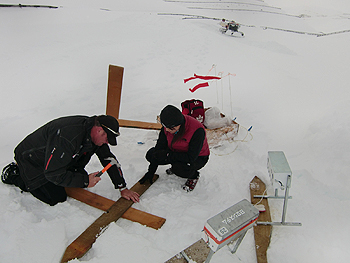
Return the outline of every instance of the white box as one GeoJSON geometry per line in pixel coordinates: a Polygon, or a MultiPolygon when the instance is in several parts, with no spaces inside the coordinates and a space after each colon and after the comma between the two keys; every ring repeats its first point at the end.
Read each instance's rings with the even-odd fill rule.
{"type": "Polygon", "coordinates": [[[257,220],[259,215],[259,210],[254,207],[248,200],[245,199],[232,206],[208,220],[204,227],[202,237],[203,239],[214,252],[218,250],[232,241],[244,234],[248,229],[252,227],[257,220]]]}
{"type": "Polygon", "coordinates": [[[283,151],[270,151],[269,150],[268,155],[267,167],[271,182],[272,182],[274,189],[279,189],[284,190],[287,185],[287,179],[289,175],[291,178],[292,172],[283,151]]]}

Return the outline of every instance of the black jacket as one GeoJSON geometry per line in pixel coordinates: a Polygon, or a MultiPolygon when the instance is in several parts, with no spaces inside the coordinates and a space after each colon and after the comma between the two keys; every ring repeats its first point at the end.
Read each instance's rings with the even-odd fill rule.
{"type": "MultiPolygon", "coordinates": [[[[21,176],[29,192],[45,184],[49,181],[57,185],[65,187],[87,187],[89,183],[88,173],[84,169],[88,163],[92,155],[96,153],[102,165],[105,166],[110,162],[104,158],[111,157],[116,158],[111,152],[107,144],[97,147],[91,140],[91,130],[94,124],[95,116],[91,117],[83,116],[71,116],[67,117],[62,117],[51,121],[38,129],[26,137],[15,149],[15,159],[19,167],[21,176]]],[[[121,169],[114,165],[107,171],[116,189],[121,188],[126,186],[121,169]]]]}

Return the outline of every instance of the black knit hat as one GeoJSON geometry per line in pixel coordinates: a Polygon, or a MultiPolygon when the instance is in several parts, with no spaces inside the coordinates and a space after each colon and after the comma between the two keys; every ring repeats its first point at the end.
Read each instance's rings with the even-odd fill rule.
{"type": "Polygon", "coordinates": [[[98,121],[101,126],[107,134],[108,142],[109,144],[114,146],[118,144],[117,143],[116,137],[117,137],[120,135],[119,130],[119,124],[117,120],[113,117],[108,115],[102,115],[98,116],[98,121]]]}
{"type": "Polygon", "coordinates": [[[174,106],[172,105],[168,105],[161,111],[160,116],[160,120],[162,125],[168,128],[172,128],[176,126],[180,125],[184,123],[184,117],[180,110],[174,106]]]}

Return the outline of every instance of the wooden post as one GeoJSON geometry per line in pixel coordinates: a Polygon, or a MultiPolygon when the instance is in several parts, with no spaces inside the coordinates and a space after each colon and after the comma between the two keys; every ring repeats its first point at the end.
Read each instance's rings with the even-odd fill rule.
{"type": "Polygon", "coordinates": [[[182,256],[179,256],[183,253],[182,252],[190,258],[191,262],[202,263],[206,262],[207,259],[209,255],[212,251],[205,241],[201,239],[196,242],[179,253],[170,259],[165,262],[166,263],[188,263],[189,261],[182,256]]]}
{"type": "MultiPolygon", "coordinates": [[[[272,227],[271,225],[258,225],[254,227],[254,233],[257,261],[259,263],[267,263],[267,250],[269,246],[271,237],[272,227]]],[[[271,218],[269,206],[268,201],[265,197],[261,200],[261,198],[255,198],[254,195],[263,195],[267,186],[259,179],[256,175],[250,183],[251,202],[253,205],[260,201],[265,207],[265,212],[262,212],[259,214],[258,221],[267,222],[271,222],[271,218]]]]}
{"type": "MultiPolygon", "coordinates": [[[[77,238],[68,246],[62,258],[61,263],[67,262],[73,259],[82,257],[92,246],[98,237],[110,223],[115,221],[119,219],[132,205],[133,201],[121,197],[109,208],[107,212],[102,215],[93,223],[77,238]]],[[[148,182],[142,185],[138,181],[130,190],[137,192],[140,196],[152,185],[148,182]]],[[[159,176],[154,174],[153,182],[157,180],[159,176]]]]}
{"type": "Polygon", "coordinates": [[[146,122],[136,121],[125,120],[119,119],[119,113],[121,100],[121,96],[123,77],[124,68],[119,66],[109,65],[108,77],[107,100],[106,111],[106,115],[111,115],[117,119],[121,127],[138,128],[143,129],[151,129],[160,130],[162,126],[158,123],[150,123],[146,122]]]}
{"type": "Polygon", "coordinates": [[[119,117],[119,113],[121,97],[122,86],[123,78],[123,74],[124,68],[119,66],[109,65],[108,83],[107,98],[106,115],[110,115],[118,119],[119,117]]]}
{"type": "Polygon", "coordinates": [[[135,128],[141,129],[145,129],[160,130],[162,127],[163,126],[159,123],[152,123],[148,122],[136,121],[119,119],[118,120],[120,127],[135,128]]]}

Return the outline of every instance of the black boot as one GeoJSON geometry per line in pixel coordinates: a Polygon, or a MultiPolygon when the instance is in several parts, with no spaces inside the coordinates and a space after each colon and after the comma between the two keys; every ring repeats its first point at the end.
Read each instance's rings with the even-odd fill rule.
{"type": "Polygon", "coordinates": [[[199,172],[197,172],[197,177],[193,179],[187,179],[186,183],[184,184],[182,188],[187,192],[189,192],[193,191],[198,181],[200,176],[199,177],[199,172]]]}
{"type": "Polygon", "coordinates": [[[168,168],[167,170],[166,168],[166,174],[169,175],[173,175],[174,174],[172,170],[172,168],[168,168]]]}
{"type": "Polygon", "coordinates": [[[19,173],[19,169],[17,164],[13,162],[4,167],[2,171],[1,180],[3,183],[12,185],[15,184],[17,177],[18,179],[19,173]]]}

